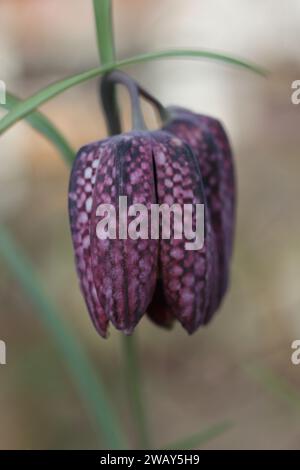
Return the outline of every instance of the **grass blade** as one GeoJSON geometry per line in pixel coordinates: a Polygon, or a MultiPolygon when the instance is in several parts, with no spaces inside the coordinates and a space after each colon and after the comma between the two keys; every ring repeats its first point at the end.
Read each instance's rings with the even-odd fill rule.
{"type": "Polygon", "coordinates": [[[265,367],[251,365],[246,368],[246,370],[251,376],[253,378],[259,382],[265,387],[274,395],[275,395],[282,400],[295,409],[295,410],[300,411],[300,394],[298,390],[283,377],[280,376],[270,369],[265,367]]]}
{"type": "Polygon", "coordinates": [[[65,323],[60,313],[52,302],[47,298],[30,262],[25,255],[15,243],[10,234],[2,225],[0,228],[0,253],[26,293],[39,314],[39,318],[42,322],[47,330],[52,336],[79,391],[97,431],[101,431],[106,448],[113,449],[121,449],[124,442],[119,425],[100,377],[99,372],[94,370],[89,360],[76,337],[65,323]]]}
{"type": "MultiPolygon", "coordinates": [[[[38,112],[34,112],[26,117],[26,121],[36,130],[51,142],[55,146],[62,156],[66,163],[71,165],[75,157],[75,153],[67,141],[64,137],[55,127],[42,113],[38,112]]],[[[23,101],[11,93],[6,92],[6,103],[0,105],[4,108],[10,111],[19,104],[23,101]]]]}
{"type": "Polygon", "coordinates": [[[132,414],[136,427],[136,431],[140,446],[141,449],[146,449],[150,448],[150,437],[147,420],[145,409],[145,399],[144,401],[141,379],[141,374],[136,339],[135,335],[129,336],[122,336],[123,344],[124,372],[132,414]]]}
{"type": "Polygon", "coordinates": [[[266,73],[262,68],[250,63],[230,56],[225,54],[202,50],[188,49],[181,49],[177,50],[170,50],[146,53],[126,59],[118,61],[112,64],[107,64],[70,77],[54,83],[43,89],[17,105],[5,116],[0,121],[0,134],[9,128],[15,123],[29,114],[41,105],[57,95],[70,88],[102,74],[116,68],[122,68],[131,65],[160,59],[171,58],[201,58],[219,61],[224,63],[241,67],[261,75],[266,75],[266,73]]]}
{"type": "Polygon", "coordinates": [[[230,422],[226,421],[208,428],[205,430],[183,439],[167,446],[162,449],[165,450],[191,450],[199,447],[205,444],[211,440],[221,435],[232,427],[234,425],[230,422]]]}

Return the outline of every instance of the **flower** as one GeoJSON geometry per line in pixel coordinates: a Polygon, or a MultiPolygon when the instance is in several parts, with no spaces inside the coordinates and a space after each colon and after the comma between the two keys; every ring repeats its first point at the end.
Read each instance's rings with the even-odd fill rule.
{"type": "Polygon", "coordinates": [[[223,127],[219,121],[211,117],[194,113],[186,109],[178,107],[168,107],[170,119],[163,129],[179,137],[189,145],[198,160],[203,181],[204,191],[211,218],[211,224],[217,240],[219,282],[217,307],[219,306],[228,287],[230,261],[232,253],[235,223],[236,195],[236,188],[233,157],[229,141],[223,127]]]}
{"type": "MultiPolygon", "coordinates": [[[[217,308],[220,282],[217,239],[211,220],[211,212],[206,201],[206,196],[197,155],[185,141],[165,130],[152,132],[138,131],[118,135],[102,141],[90,144],[80,149],[75,160],[71,174],[69,192],[69,211],[72,237],[78,274],[82,292],[95,327],[102,336],[106,337],[109,322],[127,334],[131,334],[140,319],[146,311],[153,320],[162,326],[170,326],[176,318],[188,332],[192,333],[201,325],[207,322],[217,308]],[[119,196],[126,196],[129,204],[144,204],[148,208],[153,204],[204,204],[204,246],[197,250],[185,250],[185,238],[134,239],[121,237],[101,239],[96,234],[99,220],[97,209],[101,204],[111,204],[117,208],[119,196]]],[[[219,178],[219,173],[211,177],[219,178]]],[[[179,130],[172,127],[171,132],[179,130]]]]}

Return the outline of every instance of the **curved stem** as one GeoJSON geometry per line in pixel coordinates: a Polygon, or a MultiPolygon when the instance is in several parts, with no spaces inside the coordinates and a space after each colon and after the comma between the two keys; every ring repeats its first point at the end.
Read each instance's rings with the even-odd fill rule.
{"type": "Polygon", "coordinates": [[[109,135],[115,135],[120,134],[122,130],[121,125],[120,117],[118,108],[115,104],[115,84],[105,80],[105,76],[100,81],[100,99],[104,112],[106,123],[107,128],[109,135]]]}
{"type": "Polygon", "coordinates": [[[125,362],[124,369],[131,406],[132,411],[137,427],[138,438],[140,447],[143,449],[149,448],[149,439],[147,423],[144,407],[144,403],[141,385],[140,368],[138,363],[137,344],[134,336],[123,336],[123,349],[125,362]]]}
{"type": "Polygon", "coordinates": [[[138,88],[135,81],[125,73],[118,70],[114,70],[102,78],[100,85],[100,92],[102,104],[104,109],[107,121],[107,124],[112,134],[116,134],[121,132],[119,114],[115,108],[111,106],[111,101],[116,84],[121,84],[125,86],[129,92],[132,111],[132,126],[134,130],[147,130],[144,120],[140,105],[138,88]]]}
{"type": "Polygon", "coordinates": [[[170,115],[167,109],[162,105],[158,99],[157,99],[146,90],[143,88],[136,82],[140,95],[149,102],[155,107],[161,120],[164,124],[166,122],[170,119],[170,115]]]}
{"type": "Polygon", "coordinates": [[[128,89],[130,96],[132,108],[132,118],[133,128],[137,130],[144,130],[146,127],[139,102],[139,95],[149,102],[155,107],[162,122],[164,123],[170,119],[170,114],[166,108],[153,96],[143,88],[131,77],[125,73],[119,70],[114,70],[104,75],[104,76],[100,82],[100,92],[101,100],[105,113],[108,128],[111,134],[113,135],[121,133],[120,117],[117,109],[113,106],[111,106],[111,102],[114,90],[115,84],[122,84],[128,89]]]}

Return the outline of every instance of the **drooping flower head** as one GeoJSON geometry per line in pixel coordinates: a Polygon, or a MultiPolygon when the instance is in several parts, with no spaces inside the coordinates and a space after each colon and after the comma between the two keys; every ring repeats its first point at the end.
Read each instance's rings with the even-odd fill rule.
{"type": "Polygon", "coordinates": [[[223,127],[219,121],[211,117],[194,113],[186,109],[178,107],[168,107],[171,118],[163,129],[174,134],[185,141],[190,147],[198,160],[203,180],[204,190],[208,208],[210,212],[212,227],[215,233],[217,241],[219,272],[219,283],[218,304],[220,303],[228,287],[230,262],[233,246],[235,223],[236,197],[236,186],[233,157],[229,141],[223,127]]]}
{"type": "Polygon", "coordinates": [[[69,195],[69,206],[72,236],[81,288],[94,324],[101,335],[106,336],[108,321],[126,333],[131,333],[143,314],[148,310],[151,317],[159,323],[167,325],[177,318],[191,334],[213,311],[216,292],[216,246],[208,211],[205,215],[205,239],[203,249],[189,251],[184,248],[185,239],[132,239],[128,237],[123,239],[118,236],[118,223],[116,229],[117,239],[98,239],[97,234],[97,225],[100,219],[97,215],[97,208],[102,204],[112,204],[118,212],[119,196],[126,196],[128,204],[142,204],[149,208],[151,204],[192,204],[205,204],[202,180],[198,163],[189,147],[181,140],[165,132],[137,132],[118,136],[83,147],[77,155],[71,175],[69,195]]]}
{"type": "Polygon", "coordinates": [[[147,312],[150,318],[159,325],[169,327],[177,319],[189,333],[193,333],[200,325],[207,323],[218,307],[227,287],[228,267],[232,249],[235,199],[234,177],[231,154],[226,136],[217,122],[178,108],[170,108],[171,118],[161,131],[135,131],[90,144],[80,149],[75,160],[71,174],[69,192],[69,209],[72,237],[78,274],[83,295],[92,320],[99,333],[105,338],[110,323],[127,334],[131,334],[141,317],[147,312]],[[161,218],[159,232],[152,236],[152,205],[171,209],[175,207],[188,207],[191,215],[190,231],[179,237],[175,237],[178,221],[174,213],[169,213],[170,233],[166,236],[161,218]],[[136,211],[128,212],[124,231],[123,217],[120,202],[125,196],[128,207],[147,208],[143,223],[147,235],[127,236],[132,226],[136,229],[139,224],[136,211]],[[197,210],[198,205],[204,205],[204,243],[196,249],[186,249],[197,224],[197,210]],[[115,223],[109,226],[109,236],[99,236],[103,231],[103,216],[111,212],[116,215],[115,223]]]}

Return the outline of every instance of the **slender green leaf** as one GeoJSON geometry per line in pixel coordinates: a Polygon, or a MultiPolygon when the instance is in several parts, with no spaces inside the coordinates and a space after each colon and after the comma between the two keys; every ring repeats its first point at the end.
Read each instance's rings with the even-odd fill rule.
{"type": "Polygon", "coordinates": [[[29,114],[41,105],[62,92],[72,87],[95,77],[101,75],[110,70],[117,68],[122,68],[131,65],[159,59],[170,58],[202,58],[214,60],[233,65],[239,66],[261,75],[267,74],[264,70],[257,66],[225,54],[217,53],[203,50],[184,49],[180,50],[170,50],[147,53],[136,56],[99,67],[70,77],[54,83],[43,89],[38,92],[14,107],[7,115],[0,120],[0,134],[9,128],[15,123],[29,114]]]}
{"type": "Polygon", "coordinates": [[[199,447],[209,442],[213,439],[221,435],[232,427],[233,423],[227,421],[220,423],[209,428],[201,432],[200,432],[176,442],[165,447],[163,447],[163,450],[191,450],[199,447]]]}
{"type": "Polygon", "coordinates": [[[143,397],[140,370],[140,366],[138,358],[138,350],[135,336],[122,336],[123,344],[124,370],[131,408],[132,413],[136,426],[140,448],[145,449],[149,448],[150,444],[150,439],[146,416],[145,409],[145,401],[143,397]]]}
{"type": "MultiPolygon", "coordinates": [[[[26,120],[31,126],[45,137],[52,143],[53,143],[61,154],[63,158],[69,165],[73,162],[75,155],[74,151],[64,137],[55,127],[49,120],[49,119],[39,112],[34,112],[27,116],[26,120]]],[[[11,93],[6,92],[6,103],[0,105],[4,108],[10,111],[17,105],[23,101],[11,93]]]]}
{"type": "Polygon", "coordinates": [[[100,60],[103,65],[115,61],[115,49],[113,31],[112,14],[111,10],[112,6],[111,0],[93,0],[95,20],[96,25],[97,37],[98,48],[100,60]]]}
{"type": "Polygon", "coordinates": [[[97,431],[100,430],[106,446],[110,449],[118,449],[122,448],[124,442],[119,425],[106,392],[100,376],[100,372],[94,370],[79,341],[71,331],[70,327],[66,324],[57,308],[45,294],[37,276],[30,262],[13,240],[7,229],[2,226],[0,228],[0,253],[30,299],[49,334],[51,334],[82,397],[84,405],[86,406],[97,431]]]}
{"type": "Polygon", "coordinates": [[[251,364],[253,365],[247,366],[246,370],[254,379],[258,381],[271,392],[271,393],[287,403],[288,405],[292,406],[295,410],[300,411],[300,392],[290,383],[283,377],[277,374],[269,368],[251,364]]]}

